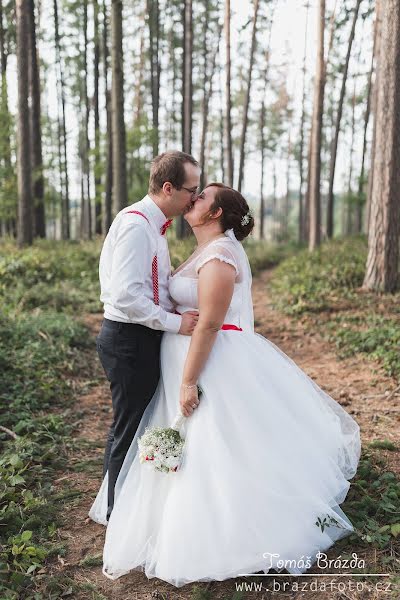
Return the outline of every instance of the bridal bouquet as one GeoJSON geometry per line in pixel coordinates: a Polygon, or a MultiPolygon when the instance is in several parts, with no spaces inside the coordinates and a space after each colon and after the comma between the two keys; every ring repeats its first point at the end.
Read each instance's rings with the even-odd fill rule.
{"type": "Polygon", "coordinates": [[[171,427],[167,428],[157,427],[146,429],[145,432],[138,441],[139,457],[141,463],[147,463],[158,471],[169,472],[173,472],[177,471],[181,463],[184,444],[184,440],[179,433],[179,428],[185,418],[183,415],[178,415],[171,427]]]}
{"type": "MultiPolygon", "coordinates": [[[[184,440],[181,436],[179,431],[186,417],[179,411],[170,427],[166,428],[158,427],[150,428],[146,428],[144,434],[138,439],[139,457],[141,463],[146,463],[157,471],[166,472],[176,472],[180,467],[182,460],[184,444],[184,440]]],[[[198,387],[199,396],[202,391],[200,387],[198,387]]]]}

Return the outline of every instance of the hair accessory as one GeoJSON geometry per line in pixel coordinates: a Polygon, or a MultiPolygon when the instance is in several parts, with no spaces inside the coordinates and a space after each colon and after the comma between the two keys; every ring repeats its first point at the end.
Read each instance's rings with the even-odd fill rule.
{"type": "Polygon", "coordinates": [[[252,215],[251,214],[250,210],[242,217],[241,222],[241,224],[242,226],[247,225],[250,221],[252,215]]]}

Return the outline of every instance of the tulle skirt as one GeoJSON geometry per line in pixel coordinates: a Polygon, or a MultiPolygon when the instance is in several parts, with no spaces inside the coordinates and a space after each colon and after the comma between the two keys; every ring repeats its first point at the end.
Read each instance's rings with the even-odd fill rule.
{"type": "MultiPolygon", "coordinates": [[[[326,551],[334,542],[354,531],[351,523],[339,506],[345,498],[360,457],[360,433],[358,424],[340,405],[324,392],[281,350],[261,335],[237,331],[220,331],[199,381],[203,391],[199,406],[184,424],[185,447],[183,464],[177,473],[158,472],[139,462],[137,440],[147,426],[169,426],[177,413],[182,373],[190,342],[190,337],[168,333],[164,334],[161,349],[162,374],[158,388],[142,419],[126,458],[116,485],[116,501],[106,532],[103,561],[103,573],[114,580],[134,569],[143,570],[148,578],[157,577],[179,587],[193,581],[223,580],[245,573],[285,569],[290,573],[303,573],[316,559],[317,553],[326,551]],[[318,517],[330,525],[323,530],[316,525],[318,517]]],[[[89,514],[93,520],[106,525],[107,475],[89,514]]]]}

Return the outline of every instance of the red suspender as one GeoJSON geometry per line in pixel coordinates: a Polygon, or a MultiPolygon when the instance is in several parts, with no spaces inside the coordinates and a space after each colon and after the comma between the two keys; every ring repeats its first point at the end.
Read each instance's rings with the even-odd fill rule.
{"type": "MultiPolygon", "coordinates": [[[[157,254],[153,257],[152,266],[152,272],[153,292],[154,304],[159,305],[159,296],[158,273],[158,265],[157,254]]],[[[145,218],[147,222],[149,222],[148,218],[142,212],[132,210],[125,213],[126,214],[132,213],[137,214],[145,218]]]]}

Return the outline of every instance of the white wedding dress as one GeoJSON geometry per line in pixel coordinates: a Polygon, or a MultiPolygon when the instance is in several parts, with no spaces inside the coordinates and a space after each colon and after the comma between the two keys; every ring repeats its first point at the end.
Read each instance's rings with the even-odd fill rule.
{"type": "MultiPolygon", "coordinates": [[[[154,396],[146,410],[126,458],[116,485],[116,501],[106,532],[103,561],[103,573],[114,580],[134,569],[143,570],[148,578],[157,577],[178,586],[195,581],[223,580],[240,574],[286,568],[289,573],[303,573],[315,560],[318,552],[324,552],[337,540],[354,531],[351,523],[339,506],[345,498],[360,458],[360,433],[358,424],[338,403],[320,389],[296,364],[271,342],[254,332],[251,293],[251,271],[243,248],[229,229],[225,235],[201,249],[170,278],[170,293],[177,305],[178,312],[197,308],[197,272],[208,260],[217,259],[233,264],[237,273],[234,294],[224,322],[243,329],[220,331],[199,380],[202,391],[199,406],[185,422],[182,431],[186,439],[182,468],[175,473],[156,472],[138,460],[137,440],[147,426],[170,426],[177,412],[182,373],[191,337],[168,333],[163,334],[161,350],[161,378],[154,396]],[[318,517],[337,520],[323,531],[315,524],[318,517]]],[[[93,520],[106,525],[107,474],[89,514],[93,520]]]]}

